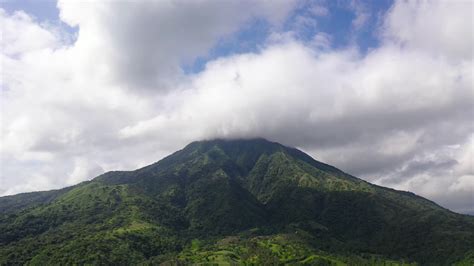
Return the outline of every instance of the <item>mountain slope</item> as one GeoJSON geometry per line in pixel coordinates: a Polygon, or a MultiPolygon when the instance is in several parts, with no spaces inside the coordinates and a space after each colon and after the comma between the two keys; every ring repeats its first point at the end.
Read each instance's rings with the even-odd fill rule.
{"type": "Polygon", "coordinates": [[[367,264],[393,260],[416,262],[420,264],[443,265],[464,261],[467,265],[474,255],[474,217],[453,213],[419,196],[373,185],[345,173],[333,167],[316,161],[301,151],[261,139],[247,140],[218,140],[195,142],[154,164],[135,171],[119,171],[106,173],[90,181],[57,191],[30,193],[0,198],[0,264],[47,263],[95,263],[180,262],[291,263],[350,263],[354,261],[367,264]]]}

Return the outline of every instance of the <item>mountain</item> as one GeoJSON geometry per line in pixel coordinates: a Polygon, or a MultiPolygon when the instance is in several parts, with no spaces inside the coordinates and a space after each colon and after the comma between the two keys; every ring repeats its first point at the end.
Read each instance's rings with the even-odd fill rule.
{"type": "Polygon", "coordinates": [[[262,139],[240,140],[217,140],[195,142],[152,165],[133,171],[112,171],[75,186],[53,191],[28,193],[0,198],[0,265],[23,264],[152,264],[177,265],[194,263],[223,264],[255,264],[368,265],[451,265],[474,265],[474,217],[454,213],[414,194],[373,185],[326,164],[317,161],[301,151],[262,139]]]}

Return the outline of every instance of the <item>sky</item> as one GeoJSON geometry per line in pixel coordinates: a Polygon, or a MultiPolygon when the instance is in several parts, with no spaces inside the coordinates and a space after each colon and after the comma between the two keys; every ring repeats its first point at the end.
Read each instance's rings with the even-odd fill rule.
{"type": "Polygon", "coordinates": [[[375,184],[416,193],[456,212],[474,214],[474,189],[473,150],[474,146],[473,19],[473,1],[454,0],[422,1],[293,0],[189,1],[181,0],[145,1],[2,0],[0,10],[1,43],[0,56],[0,196],[32,191],[55,189],[85,181],[109,170],[132,170],[152,163],[196,140],[219,138],[264,138],[301,149],[315,158],[375,184]]]}

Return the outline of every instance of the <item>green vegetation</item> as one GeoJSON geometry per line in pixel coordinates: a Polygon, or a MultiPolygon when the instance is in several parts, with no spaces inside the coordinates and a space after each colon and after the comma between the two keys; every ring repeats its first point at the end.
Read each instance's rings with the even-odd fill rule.
{"type": "Polygon", "coordinates": [[[309,244],[303,238],[294,233],[292,234],[282,234],[267,236],[246,237],[238,236],[229,236],[214,242],[202,243],[197,240],[193,240],[190,248],[187,248],[178,254],[176,258],[170,262],[189,264],[208,264],[231,265],[235,264],[256,265],[266,265],[285,264],[292,265],[296,264],[317,265],[333,265],[337,266],[350,265],[417,265],[399,261],[389,260],[380,256],[369,254],[354,255],[346,254],[334,254],[311,248],[309,244]],[[196,243],[201,243],[197,247],[196,243]]]}
{"type": "Polygon", "coordinates": [[[470,265],[474,265],[474,217],[450,212],[427,200],[410,193],[397,191],[373,185],[349,175],[333,167],[316,161],[300,151],[260,139],[227,141],[221,140],[196,142],[152,165],[131,172],[109,172],[94,179],[63,190],[22,194],[0,198],[0,265],[23,264],[163,264],[174,265],[189,264],[250,265],[273,264],[344,265],[470,265]]]}

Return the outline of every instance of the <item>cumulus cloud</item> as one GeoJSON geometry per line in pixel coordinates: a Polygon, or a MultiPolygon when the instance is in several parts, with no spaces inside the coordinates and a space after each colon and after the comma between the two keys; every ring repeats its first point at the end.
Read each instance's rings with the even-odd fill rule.
{"type": "Polygon", "coordinates": [[[394,41],[408,48],[424,51],[428,51],[435,55],[453,59],[454,60],[472,60],[473,52],[473,3],[469,1],[398,1],[392,8],[385,21],[385,25],[384,36],[390,41],[394,41]]]}
{"type": "Polygon", "coordinates": [[[158,159],[180,146],[159,142],[156,138],[153,145],[140,141],[136,143],[123,142],[119,135],[121,129],[161,112],[171,105],[163,92],[185,86],[187,79],[179,67],[181,61],[205,54],[217,42],[253,19],[264,19],[277,28],[292,7],[293,1],[242,1],[226,4],[216,1],[164,1],[120,2],[110,1],[96,2],[58,1],[61,20],[78,28],[77,40],[71,45],[63,40],[54,27],[47,27],[24,12],[9,14],[2,10],[0,14],[2,22],[2,80],[1,175],[0,194],[8,194],[37,189],[56,188],[75,181],[92,178],[97,169],[109,170],[134,168],[158,159]]]}
{"type": "MultiPolygon", "coordinates": [[[[442,2],[396,2],[386,14],[379,32],[381,45],[366,54],[360,54],[356,46],[332,50],[330,34],[317,32],[310,42],[303,42],[280,27],[295,3],[266,1],[222,2],[216,1],[104,2],[99,4],[59,1],[60,15],[64,21],[79,28],[76,42],[70,45],[61,40],[60,35],[23,13],[12,14],[0,13],[2,20],[13,28],[31,29],[39,40],[32,46],[21,38],[29,38],[29,34],[5,30],[2,45],[11,47],[2,51],[2,103],[0,195],[59,187],[91,178],[103,171],[121,169],[133,169],[153,162],[193,140],[220,137],[234,138],[263,137],[302,149],[319,159],[375,183],[418,193],[454,210],[472,213],[474,187],[472,165],[473,125],[472,120],[474,96],[472,54],[472,23],[461,23],[472,19],[472,3],[465,2],[447,5],[442,2]],[[216,42],[231,35],[255,18],[266,19],[272,26],[273,33],[257,52],[238,54],[212,59],[200,73],[185,74],[180,67],[182,63],[207,54],[216,42]],[[468,37],[446,39],[460,34],[468,37]]],[[[313,7],[320,17],[330,13],[323,5],[313,7]]]]}
{"type": "Polygon", "coordinates": [[[2,54],[14,57],[30,51],[41,49],[48,49],[57,47],[59,45],[60,41],[57,35],[54,31],[36,23],[35,24],[31,17],[22,11],[16,12],[9,17],[4,10],[0,9],[0,22],[2,26],[2,54]],[[36,40],[33,42],[30,40],[36,40]]]}
{"type": "Polygon", "coordinates": [[[143,89],[162,90],[173,89],[181,75],[180,63],[191,60],[200,55],[205,55],[217,40],[226,36],[237,30],[244,23],[252,19],[264,17],[271,23],[276,25],[281,23],[293,5],[293,1],[204,1],[114,1],[92,2],[74,2],[66,0],[60,0],[58,4],[61,18],[70,25],[80,27],[79,37],[75,46],[87,60],[86,65],[100,65],[108,78],[122,86],[127,86],[131,89],[143,89]]]}

